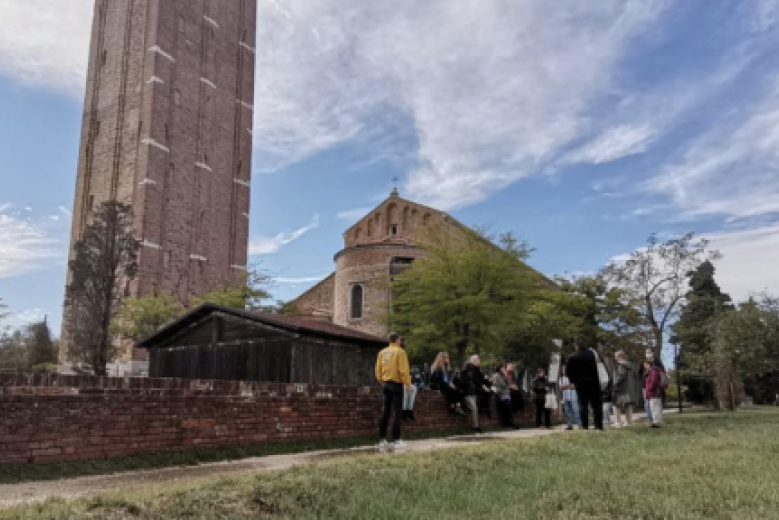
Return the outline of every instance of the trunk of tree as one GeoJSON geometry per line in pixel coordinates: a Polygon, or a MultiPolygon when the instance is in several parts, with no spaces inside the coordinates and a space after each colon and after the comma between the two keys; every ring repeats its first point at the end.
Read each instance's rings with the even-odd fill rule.
{"type": "Polygon", "coordinates": [[[663,333],[658,326],[653,326],[653,331],[655,342],[654,349],[654,354],[656,359],[662,359],[663,344],[664,340],[663,333]]]}

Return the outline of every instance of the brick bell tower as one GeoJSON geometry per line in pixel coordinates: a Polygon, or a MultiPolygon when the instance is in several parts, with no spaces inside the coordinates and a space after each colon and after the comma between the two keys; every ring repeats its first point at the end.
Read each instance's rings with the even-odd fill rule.
{"type": "MultiPolygon", "coordinates": [[[[128,289],[133,298],[166,291],[182,302],[212,289],[246,270],[248,249],[257,0],[96,0],[91,44],[73,216],[71,248],[90,221],[93,209],[106,200],[118,200],[133,206],[135,235],[143,243],[139,256],[139,273],[128,289]]],[[[142,374],[147,371],[146,353],[122,344],[119,356],[109,368],[110,375],[142,374]]],[[[72,367],[68,356],[70,316],[65,302],[59,369],[67,373],[72,367]]]]}

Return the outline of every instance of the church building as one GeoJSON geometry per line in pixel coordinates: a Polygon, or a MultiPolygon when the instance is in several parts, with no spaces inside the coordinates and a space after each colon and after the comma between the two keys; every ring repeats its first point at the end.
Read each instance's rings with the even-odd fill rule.
{"type": "Polygon", "coordinates": [[[392,277],[399,274],[425,253],[422,245],[429,234],[437,229],[448,229],[453,232],[465,232],[468,228],[447,214],[429,207],[401,198],[396,188],[387,199],[344,233],[344,248],[335,255],[335,272],[292,302],[293,307],[302,315],[326,321],[376,336],[383,337],[389,333],[389,321],[391,298],[390,284],[392,277]]]}

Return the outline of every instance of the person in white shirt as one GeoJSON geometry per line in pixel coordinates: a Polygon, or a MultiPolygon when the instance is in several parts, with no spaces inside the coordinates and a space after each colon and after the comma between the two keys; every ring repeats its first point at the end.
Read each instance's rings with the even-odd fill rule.
{"type": "Polygon", "coordinates": [[[575,388],[566,375],[566,370],[565,366],[561,366],[562,374],[559,381],[559,386],[562,393],[563,408],[567,419],[567,430],[573,430],[574,421],[581,429],[581,421],[578,402],[578,399],[575,388]]]}

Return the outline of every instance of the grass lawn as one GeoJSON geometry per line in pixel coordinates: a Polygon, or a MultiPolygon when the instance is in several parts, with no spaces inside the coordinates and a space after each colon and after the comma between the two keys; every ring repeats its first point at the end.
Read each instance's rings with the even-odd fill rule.
{"type": "Polygon", "coordinates": [[[600,518],[650,518],[762,519],[779,518],[779,410],[767,409],[757,411],[671,417],[664,429],[653,431],[642,425],[629,430],[615,430],[604,433],[580,432],[417,454],[369,456],[331,460],[290,470],[203,481],[68,502],[59,500],[0,512],[0,519],[192,519],[295,518],[373,519],[600,518]]]}

